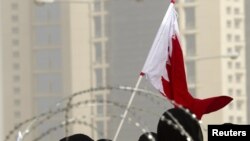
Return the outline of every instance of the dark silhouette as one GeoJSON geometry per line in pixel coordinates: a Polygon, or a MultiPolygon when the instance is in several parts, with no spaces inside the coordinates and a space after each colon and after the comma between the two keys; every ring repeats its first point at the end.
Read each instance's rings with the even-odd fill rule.
{"type": "Polygon", "coordinates": [[[109,139],[98,139],[100,140],[96,140],[99,141],[113,141],[109,139]]]}
{"type": "Polygon", "coordinates": [[[138,141],[157,141],[157,134],[153,132],[148,132],[146,133],[145,133],[140,136],[138,141]],[[150,137],[150,133],[152,137],[151,139],[150,137]]]}
{"type": "Polygon", "coordinates": [[[169,110],[162,115],[165,118],[161,118],[159,121],[157,129],[157,137],[158,141],[187,141],[187,138],[181,131],[174,127],[174,125],[178,125],[176,123],[167,113],[168,112],[179,122],[188,134],[192,137],[193,141],[203,141],[203,138],[202,131],[198,122],[194,119],[188,114],[181,109],[175,108],[169,110]]]}
{"type": "Polygon", "coordinates": [[[63,138],[59,141],[95,141],[93,139],[86,135],[82,134],[76,134],[66,137],[63,138]]]}

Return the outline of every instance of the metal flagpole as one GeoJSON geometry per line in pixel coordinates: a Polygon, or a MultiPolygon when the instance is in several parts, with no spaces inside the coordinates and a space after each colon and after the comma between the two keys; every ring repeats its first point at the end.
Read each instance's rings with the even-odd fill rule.
{"type": "Polygon", "coordinates": [[[113,139],[113,141],[116,141],[117,139],[122,126],[123,126],[124,121],[127,115],[129,109],[132,103],[135,96],[136,92],[138,89],[138,88],[143,76],[141,75],[140,75],[135,86],[135,88],[132,93],[130,99],[123,115],[122,116],[122,120],[121,120],[115,135],[113,139]]]}
{"type": "MultiPolygon", "coordinates": [[[[122,126],[127,115],[129,109],[131,105],[137,90],[142,79],[143,75],[144,74],[141,74],[138,79],[136,84],[135,89],[134,89],[129,101],[124,113],[122,116],[122,119],[119,125],[115,135],[113,139],[113,141],[116,141],[122,126]]],[[[172,3],[174,4],[176,0],[171,0],[171,4],[172,3]]]]}

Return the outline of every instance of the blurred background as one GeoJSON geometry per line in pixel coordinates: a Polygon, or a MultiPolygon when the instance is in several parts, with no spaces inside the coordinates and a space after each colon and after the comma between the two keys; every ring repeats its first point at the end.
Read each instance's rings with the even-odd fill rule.
{"type": "MultiPolygon", "coordinates": [[[[65,136],[77,133],[84,133],[95,139],[104,138],[113,138],[131,93],[120,85],[134,87],[158,29],[168,7],[170,0],[20,0],[0,0],[0,140],[7,141],[15,141],[19,130],[25,135],[24,140],[37,141],[59,140],[65,136]],[[104,89],[93,89],[102,87],[104,89]],[[25,132],[27,128],[30,132],[25,132]]],[[[189,89],[193,96],[200,98],[223,95],[228,95],[234,98],[232,102],[220,111],[204,116],[203,121],[204,128],[208,124],[221,124],[227,122],[238,124],[250,124],[249,99],[250,91],[249,76],[250,66],[248,52],[250,53],[250,26],[250,1],[246,0],[176,0],[176,9],[178,13],[179,24],[188,80],[189,89]]],[[[172,105],[169,102],[151,93],[155,91],[145,78],[140,86],[143,91],[138,93],[132,105],[134,108],[129,113],[118,138],[119,141],[136,141],[144,130],[156,132],[157,124],[161,114],[172,105]]],[[[206,130],[203,134],[206,141],[206,130]]]]}

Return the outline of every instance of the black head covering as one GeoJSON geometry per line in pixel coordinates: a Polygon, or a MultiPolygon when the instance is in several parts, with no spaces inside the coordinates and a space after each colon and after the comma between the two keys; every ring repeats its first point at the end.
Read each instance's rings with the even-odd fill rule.
{"type": "MultiPolygon", "coordinates": [[[[181,109],[176,108],[166,111],[168,112],[179,122],[188,134],[192,137],[193,141],[203,141],[203,138],[202,131],[198,122],[194,119],[188,114],[181,109]]],[[[157,137],[158,141],[186,141],[187,139],[188,138],[184,135],[182,135],[180,131],[172,126],[168,124],[167,125],[167,120],[170,120],[172,123],[176,125],[175,121],[165,112],[162,116],[166,117],[165,118],[165,120],[160,119],[158,124],[157,131],[157,137]]]]}
{"type": "Polygon", "coordinates": [[[157,134],[153,132],[147,132],[145,133],[140,136],[138,141],[157,141],[157,134]],[[150,134],[151,134],[153,138],[152,139],[148,138],[150,134]]]}
{"type": "Polygon", "coordinates": [[[96,140],[99,141],[113,141],[109,139],[98,139],[100,140],[96,140]]]}
{"type": "Polygon", "coordinates": [[[86,135],[82,134],[76,134],[66,137],[62,138],[60,141],[95,141],[93,139],[86,135]]]}

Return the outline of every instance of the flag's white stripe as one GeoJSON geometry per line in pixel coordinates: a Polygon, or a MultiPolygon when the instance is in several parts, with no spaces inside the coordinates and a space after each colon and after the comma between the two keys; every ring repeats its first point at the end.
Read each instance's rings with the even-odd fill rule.
{"type": "MultiPolygon", "coordinates": [[[[167,37],[169,36],[164,36],[163,33],[169,25],[167,27],[167,22],[170,23],[169,20],[170,22],[169,18],[171,17],[171,13],[173,10],[173,4],[171,3],[164,17],[160,27],[158,31],[152,46],[150,50],[149,54],[146,60],[145,64],[143,68],[143,72],[146,73],[148,72],[148,65],[153,63],[154,57],[156,57],[157,52],[159,51],[159,46],[160,48],[159,44],[162,40],[163,37],[167,37]]],[[[165,41],[167,41],[166,38],[165,41]]],[[[166,54],[168,53],[167,51],[166,54]]]]}
{"type": "MultiPolygon", "coordinates": [[[[166,63],[168,60],[169,51],[168,49],[170,46],[170,51],[172,50],[171,47],[172,47],[171,42],[172,36],[175,31],[175,24],[177,23],[176,14],[173,3],[171,3],[164,17],[160,27],[158,31],[154,41],[147,58],[143,68],[142,71],[151,82],[154,87],[162,92],[163,92],[162,84],[161,79],[162,76],[167,80],[169,81],[168,75],[166,69],[166,63]]],[[[178,28],[178,23],[177,26],[178,28]]]]}

